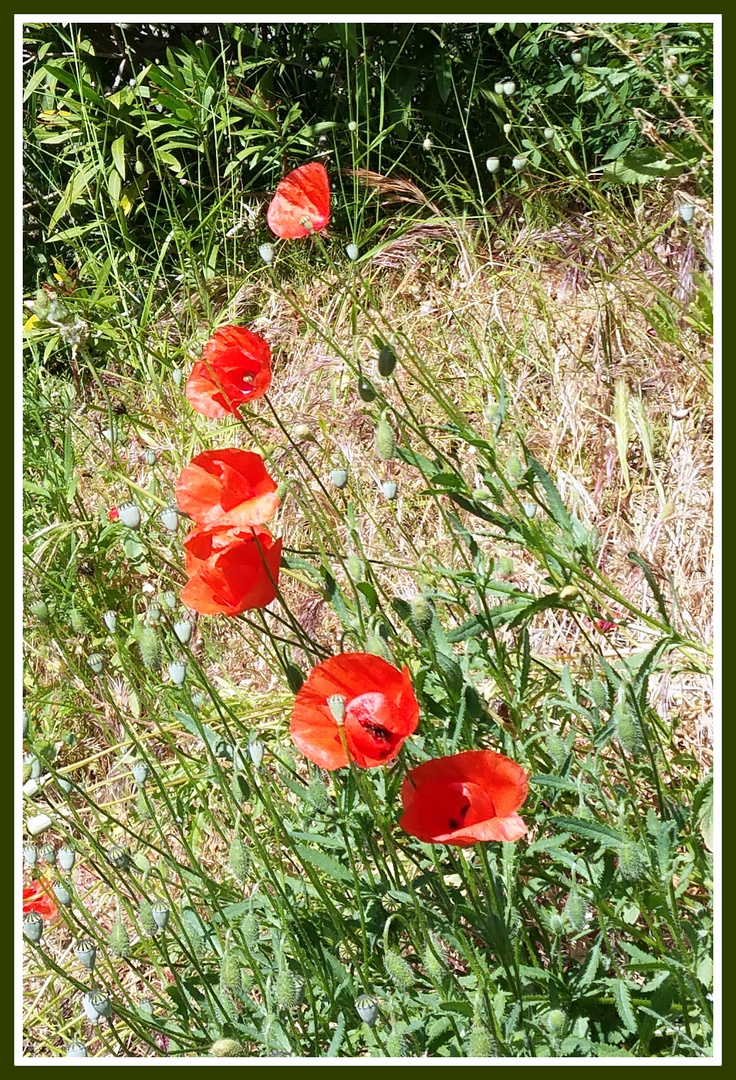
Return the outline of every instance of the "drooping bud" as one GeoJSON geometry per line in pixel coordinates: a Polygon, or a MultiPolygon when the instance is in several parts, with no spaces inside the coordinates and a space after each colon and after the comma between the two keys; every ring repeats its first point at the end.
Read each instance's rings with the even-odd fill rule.
{"type": "Polygon", "coordinates": [[[386,461],[392,460],[395,454],[396,444],[395,436],[391,426],[386,418],[382,417],[376,428],[375,441],[376,452],[381,460],[386,461]]]}

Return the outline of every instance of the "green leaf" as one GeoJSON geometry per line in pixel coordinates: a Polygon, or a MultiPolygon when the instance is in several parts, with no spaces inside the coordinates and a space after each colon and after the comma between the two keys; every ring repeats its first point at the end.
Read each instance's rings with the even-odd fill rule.
{"type": "Polygon", "coordinates": [[[610,183],[625,184],[641,184],[668,177],[676,177],[688,169],[688,164],[675,162],[671,155],[654,147],[650,147],[623,155],[617,160],[605,166],[602,171],[602,179],[610,183]]]}
{"type": "Polygon", "coordinates": [[[335,860],[321,852],[313,850],[297,843],[294,848],[302,861],[309,864],[336,881],[344,883],[354,883],[352,873],[335,860]]]}
{"type": "Polygon", "coordinates": [[[632,1005],[629,989],[627,985],[623,980],[618,979],[612,981],[612,985],[614,1001],[619,1016],[627,1031],[634,1033],[637,1031],[637,1024],[632,1005]]]}
{"type": "Polygon", "coordinates": [[[550,819],[550,824],[570,832],[573,836],[579,836],[597,840],[606,847],[617,848],[622,844],[623,838],[620,833],[606,826],[572,817],[554,817],[550,819]]]}
{"type": "Polygon", "coordinates": [[[326,1056],[328,1057],[337,1057],[341,1044],[345,1025],[344,1016],[341,1011],[338,1015],[336,1027],[335,1031],[329,1045],[326,1056]]]}
{"type": "Polygon", "coordinates": [[[439,94],[444,105],[447,101],[452,88],[452,73],[450,56],[447,49],[438,49],[434,55],[434,71],[439,94]]]}
{"type": "Polygon", "coordinates": [[[628,552],[628,559],[642,570],[656,601],[663,620],[668,627],[671,624],[664,599],[655,577],[651,569],[641,556],[636,552],[632,550],[628,552]]]}
{"type": "Polygon", "coordinates": [[[121,136],[112,143],[111,150],[113,162],[117,171],[122,179],[126,180],[125,144],[125,136],[121,136]]]}

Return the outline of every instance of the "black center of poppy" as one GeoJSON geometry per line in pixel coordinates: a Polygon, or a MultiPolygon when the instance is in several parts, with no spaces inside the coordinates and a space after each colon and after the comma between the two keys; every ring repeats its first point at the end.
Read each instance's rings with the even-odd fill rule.
{"type": "MultiPolygon", "coordinates": [[[[459,808],[459,815],[463,822],[464,822],[470,808],[470,804],[468,800],[459,808]]],[[[461,826],[460,822],[454,818],[449,818],[448,823],[451,831],[458,830],[461,826]]]]}
{"type": "Polygon", "coordinates": [[[391,741],[391,734],[380,725],[360,720],[362,728],[377,741],[387,743],[391,741]]]}

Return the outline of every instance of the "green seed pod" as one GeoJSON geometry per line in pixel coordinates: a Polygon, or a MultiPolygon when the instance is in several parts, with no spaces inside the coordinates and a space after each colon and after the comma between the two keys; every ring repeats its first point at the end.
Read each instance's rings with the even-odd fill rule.
{"type": "Polygon", "coordinates": [[[499,169],[500,165],[500,159],[495,156],[487,158],[485,163],[487,171],[492,174],[496,173],[499,169]]]}
{"type": "Polygon", "coordinates": [[[249,755],[253,764],[257,768],[259,768],[262,762],[264,754],[264,744],[257,740],[250,743],[248,747],[249,755]]]}
{"type": "Polygon", "coordinates": [[[34,943],[40,942],[43,932],[43,918],[38,912],[31,910],[23,918],[23,935],[30,941],[34,943]]]}
{"type": "Polygon", "coordinates": [[[145,936],[152,936],[156,933],[158,928],[152,912],[152,906],[146,897],[142,896],[139,903],[139,923],[141,931],[145,936]]]}
{"type": "Polygon", "coordinates": [[[29,844],[24,847],[24,857],[26,864],[30,867],[35,867],[37,863],[38,853],[35,845],[29,844]]]}
{"type": "Polygon", "coordinates": [[[43,600],[39,600],[30,606],[30,612],[38,621],[44,624],[48,623],[50,620],[50,613],[47,605],[43,600]]]}
{"type": "Polygon", "coordinates": [[[367,1023],[370,1027],[374,1027],[378,1014],[378,1009],[376,1001],[371,995],[364,994],[355,999],[355,1006],[359,1016],[363,1022],[367,1023]]]}
{"type": "Polygon", "coordinates": [[[381,349],[378,360],[378,370],[380,375],[385,378],[390,377],[393,373],[397,362],[397,358],[392,348],[389,344],[385,344],[381,349]]]}
{"type": "Polygon", "coordinates": [[[236,835],[231,844],[228,859],[229,866],[233,874],[237,880],[244,884],[247,882],[250,865],[250,857],[247,849],[241,838],[236,835]]]}
{"type": "Polygon", "coordinates": [[[560,591],[560,601],[569,602],[579,597],[580,596],[580,592],[578,588],[572,585],[566,585],[560,591]]]}
{"type": "Polygon", "coordinates": [[[684,72],[677,75],[675,79],[676,84],[683,88],[689,84],[690,76],[684,72]]]}
{"type": "Polygon", "coordinates": [[[171,373],[172,375],[172,379],[177,387],[180,387],[183,380],[183,371],[179,368],[173,368],[171,373]]]}
{"type": "MultiPolygon", "coordinates": [[[[235,1057],[246,1056],[243,1047],[236,1040],[229,1038],[222,1038],[215,1041],[210,1048],[210,1053],[216,1057],[235,1057]]],[[[271,245],[262,245],[265,247],[271,245]]]]}
{"type": "Polygon", "coordinates": [[[393,1058],[400,1058],[406,1056],[407,1050],[406,1043],[402,1035],[393,1027],[386,1041],[386,1052],[388,1057],[393,1058]]]}
{"type": "Polygon", "coordinates": [[[358,392],[361,399],[365,402],[369,403],[376,399],[376,393],[371,383],[366,378],[361,378],[358,382],[358,392]]]}
{"type": "Polygon", "coordinates": [[[24,783],[28,779],[39,779],[41,772],[41,761],[33,754],[29,753],[24,755],[23,759],[24,773],[24,783]]]}
{"type": "Polygon", "coordinates": [[[550,143],[554,141],[555,135],[555,129],[551,127],[546,127],[543,133],[545,140],[550,143]]]}
{"type": "Polygon", "coordinates": [[[288,685],[291,691],[296,695],[304,682],[304,677],[300,669],[293,664],[287,663],[285,671],[288,685]]]}
{"type": "Polygon", "coordinates": [[[55,867],[56,863],[56,854],[54,846],[51,844],[45,844],[39,850],[38,855],[40,863],[55,867]]]}
{"type": "Polygon", "coordinates": [[[117,868],[124,869],[128,867],[129,863],[129,855],[125,849],[118,845],[112,845],[105,854],[106,860],[110,866],[117,868]]]}
{"type": "Polygon", "coordinates": [[[433,606],[429,598],[423,595],[417,595],[410,602],[411,616],[414,626],[423,634],[427,634],[433,622],[434,612],[433,606]]]}
{"type": "Polygon", "coordinates": [[[150,626],[154,626],[159,624],[161,620],[161,610],[159,604],[153,603],[149,605],[146,614],[146,624],[150,626]]]}
{"type": "Polygon", "coordinates": [[[177,510],[174,508],[167,508],[160,513],[159,518],[164,528],[169,532],[173,533],[177,531],[179,519],[177,510]]]}
{"type": "Polygon", "coordinates": [[[141,524],[141,513],[139,508],[133,501],[119,505],[118,509],[119,513],[119,519],[122,524],[134,531],[139,529],[141,524]]]}
{"type": "Polygon", "coordinates": [[[496,563],[497,570],[500,575],[506,577],[511,577],[514,573],[514,563],[509,557],[504,555],[499,558],[496,563]]]}
{"type": "Polygon", "coordinates": [[[411,967],[398,952],[390,948],[386,950],[384,957],[384,967],[387,974],[397,989],[401,991],[406,991],[413,985],[414,979],[414,975],[411,967]]]}
{"type": "Polygon", "coordinates": [[[186,619],[181,619],[176,622],[173,627],[174,632],[178,640],[185,645],[189,642],[192,632],[192,624],[190,620],[186,619]]]}
{"type": "Polygon", "coordinates": [[[600,679],[594,678],[586,685],[586,692],[593,702],[599,709],[603,709],[607,708],[608,702],[608,693],[606,687],[600,679]]]}
{"type": "Polygon", "coordinates": [[[474,1058],[490,1058],[494,1057],[494,1043],[489,1031],[483,1024],[475,1023],[471,1029],[470,1040],[470,1056],[474,1058]]]}
{"type": "Polygon", "coordinates": [[[157,458],[156,452],[152,448],[147,448],[144,452],[144,457],[145,463],[149,466],[155,465],[157,458]]]}
{"type": "Polygon", "coordinates": [[[643,743],[641,730],[638,719],[622,695],[614,709],[612,718],[615,726],[616,733],[619,743],[624,751],[632,755],[639,751],[643,743]]]}
{"type": "Polygon", "coordinates": [[[622,876],[629,881],[635,881],[640,879],[644,871],[644,862],[640,851],[637,845],[631,840],[626,838],[619,849],[618,868],[622,876]]]}
{"type": "Polygon", "coordinates": [[[160,599],[163,605],[172,611],[176,609],[177,602],[176,593],[172,590],[166,590],[161,594],[160,599]]]}
{"type": "Polygon", "coordinates": [[[375,445],[376,451],[380,459],[384,461],[389,461],[394,458],[396,447],[395,435],[391,426],[386,418],[382,417],[377,426],[375,436],[375,445]]]}
{"type": "Polygon", "coordinates": [[[273,262],[274,254],[274,247],[269,243],[264,243],[259,246],[259,255],[264,263],[269,264],[273,262]]]}
{"type": "Polygon", "coordinates": [[[70,612],[70,622],[73,632],[77,634],[82,634],[85,630],[85,623],[81,614],[77,608],[73,607],[70,612]]]}
{"type": "Polygon", "coordinates": [[[524,472],[524,468],[519,458],[515,453],[509,456],[507,463],[507,468],[510,475],[513,479],[518,480],[522,478],[524,472]]]}
{"type": "Polygon", "coordinates": [[[503,94],[506,96],[513,96],[516,91],[516,86],[513,80],[506,80],[503,84],[503,94]]]}
{"type": "Polygon", "coordinates": [[[157,901],[152,904],[150,909],[155,932],[165,930],[169,922],[170,914],[170,908],[164,901],[157,901]]]}
{"type": "Polygon", "coordinates": [[[144,761],[135,761],[132,766],[132,772],[133,778],[138,787],[143,787],[145,784],[149,774],[149,767],[144,761]]]}
{"type": "Polygon", "coordinates": [[[522,507],[524,514],[527,518],[531,520],[536,516],[538,509],[537,504],[530,501],[522,503],[522,507]]]}
{"type": "Polygon", "coordinates": [[[141,630],[138,636],[138,643],[142,661],[145,667],[151,671],[155,671],[160,667],[162,658],[162,649],[161,642],[155,630],[149,626],[145,626],[141,630]]]}
{"type": "Polygon", "coordinates": [[[59,904],[64,907],[68,907],[71,906],[72,898],[70,890],[63,881],[58,881],[54,883],[53,888],[54,893],[59,904]]]}
{"type": "Polygon", "coordinates": [[[66,794],[70,792],[72,788],[72,783],[63,777],[59,776],[56,779],[58,787],[66,794]]]}
{"type": "Polygon", "coordinates": [[[512,160],[512,168],[517,172],[523,172],[526,168],[529,160],[523,155],[516,155],[512,160]]]}
{"type": "Polygon", "coordinates": [[[685,225],[690,225],[692,222],[694,217],[695,207],[693,204],[687,203],[680,206],[679,211],[681,219],[685,225]]]}
{"type": "Polygon", "coordinates": [[[356,261],[359,256],[359,249],[357,245],[353,243],[347,245],[346,249],[346,253],[348,257],[351,261],[356,261]]]}
{"type": "Polygon", "coordinates": [[[93,971],[95,966],[97,949],[94,943],[87,939],[82,939],[75,945],[75,955],[78,961],[89,971],[93,971]]]}
{"type": "Polygon", "coordinates": [[[221,962],[221,981],[223,986],[227,989],[233,991],[238,990],[241,982],[240,977],[240,968],[241,966],[239,954],[233,949],[228,949],[223,955],[221,962]]]}
{"type": "Polygon", "coordinates": [[[30,729],[30,719],[29,714],[27,709],[23,709],[22,720],[22,735],[24,740],[28,737],[30,729]]]}
{"type": "Polygon", "coordinates": [[[101,991],[96,990],[88,993],[85,998],[90,1008],[89,1012],[85,1005],[85,1010],[90,1019],[95,1019],[101,1017],[107,1017],[111,1015],[112,1009],[112,1005],[109,996],[101,991]]]}
{"type": "Polygon", "coordinates": [[[568,750],[564,742],[556,732],[552,732],[545,738],[545,745],[547,750],[555,765],[559,769],[563,767],[568,755],[568,750]]]}
{"type": "Polygon", "coordinates": [[[181,686],[185,682],[187,668],[185,663],[181,661],[174,661],[168,666],[169,675],[172,682],[177,686],[181,686]]]}
{"type": "Polygon", "coordinates": [[[115,633],[117,626],[117,613],[113,610],[107,610],[103,617],[105,623],[108,629],[111,633],[115,633]]]}
{"type": "Polygon", "coordinates": [[[586,906],[584,901],[575,888],[569,893],[564,906],[564,915],[567,922],[574,931],[582,931],[586,923],[586,906]]]}
{"type": "Polygon", "coordinates": [[[389,480],[382,483],[382,490],[385,497],[390,501],[396,500],[397,492],[397,483],[389,480]]]}
{"type": "Polygon", "coordinates": [[[85,1047],[82,1043],[75,1039],[68,1044],[66,1054],[67,1057],[83,1058],[87,1058],[87,1052],[85,1047]]]}
{"type": "Polygon", "coordinates": [[[95,674],[101,674],[103,670],[104,664],[102,655],[98,653],[94,653],[88,656],[87,661],[90,668],[95,674]]]}
{"type": "Polygon", "coordinates": [[[127,958],[130,954],[130,941],[128,932],[122,921],[119,919],[114,923],[110,932],[109,939],[110,948],[114,956],[121,958],[127,958]]]}
{"type": "Polygon", "coordinates": [[[580,65],[583,60],[583,56],[582,52],[578,51],[573,51],[570,58],[573,65],[580,65]]]}
{"type": "Polygon", "coordinates": [[[347,485],[348,477],[348,472],[344,469],[334,469],[331,474],[331,481],[334,487],[338,489],[343,489],[347,485]]]}

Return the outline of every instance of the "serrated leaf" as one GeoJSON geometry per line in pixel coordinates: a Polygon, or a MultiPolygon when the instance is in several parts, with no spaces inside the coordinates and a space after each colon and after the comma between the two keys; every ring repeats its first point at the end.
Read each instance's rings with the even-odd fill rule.
{"type": "Polygon", "coordinates": [[[319,851],[314,850],[300,844],[296,844],[295,849],[300,859],[336,881],[345,883],[347,882],[354,883],[352,873],[334,859],[319,851]]]}
{"type": "Polygon", "coordinates": [[[345,1025],[344,1016],[341,1011],[338,1015],[336,1028],[329,1045],[326,1056],[328,1057],[337,1057],[341,1044],[345,1025]]]}
{"type": "Polygon", "coordinates": [[[612,981],[612,987],[615,1006],[620,1018],[626,1029],[631,1033],[636,1033],[637,1029],[637,1024],[632,1005],[629,989],[623,980],[618,979],[612,981]]]}
{"type": "Polygon", "coordinates": [[[602,179],[610,183],[625,184],[642,184],[667,177],[675,177],[687,170],[689,165],[675,161],[658,149],[652,147],[625,154],[613,162],[605,166],[602,171],[602,179]]]}
{"type": "Polygon", "coordinates": [[[698,828],[703,839],[705,845],[709,851],[713,852],[713,789],[712,783],[702,799],[698,816],[698,828]]]}
{"type": "Polygon", "coordinates": [[[570,832],[573,836],[581,836],[597,840],[602,844],[608,847],[617,848],[622,844],[623,838],[621,834],[607,826],[573,817],[554,817],[550,819],[550,824],[570,832]]]}
{"type": "Polygon", "coordinates": [[[600,960],[601,943],[599,939],[591,949],[587,957],[583,971],[578,981],[578,985],[582,990],[591,985],[595,979],[597,974],[600,960]]]}
{"type": "Polygon", "coordinates": [[[636,552],[632,550],[627,553],[628,559],[642,570],[656,601],[663,620],[667,626],[670,626],[670,620],[664,599],[655,577],[651,569],[641,556],[636,552]]]}
{"type": "Polygon", "coordinates": [[[568,536],[572,537],[572,520],[557,488],[549,474],[535,458],[529,455],[528,461],[536,480],[540,483],[546,494],[549,511],[556,523],[568,536]]]}

